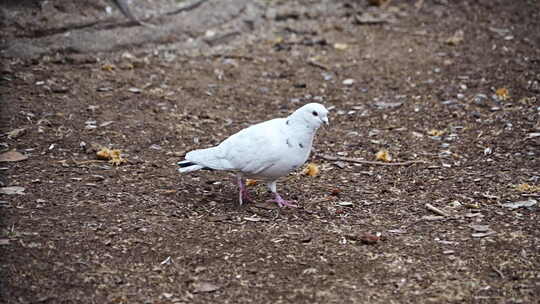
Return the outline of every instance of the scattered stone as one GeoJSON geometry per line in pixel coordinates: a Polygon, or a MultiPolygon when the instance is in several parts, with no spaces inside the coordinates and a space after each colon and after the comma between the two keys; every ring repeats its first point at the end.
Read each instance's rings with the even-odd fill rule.
{"type": "Polygon", "coordinates": [[[13,195],[24,195],[25,188],[23,187],[17,186],[13,186],[11,187],[1,187],[0,190],[0,194],[13,195]]]}
{"type": "Polygon", "coordinates": [[[28,159],[28,156],[16,151],[10,151],[0,154],[0,162],[16,162],[28,159]]]}
{"type": "Polygon", "coordinates": [[[380,241],[380,237],[376,235],[368,233],[363,233],[365,234],[360,235],[358,239],[361,243],[369,245],[375,244],[380,241]]]}
{"type": "Polygon", "coordinates": [[[490,231],[490,229],[489,225],[481,225],[473,224],[468,227],[471,227],[474,231],[479,232],[485,232],[490,231]]]}
{"type": "Polygon", "coordinates": [[[375,106],[380,109],[388,109],[397,108],[403,105],[403,102],[390,102],[378,101],[374,103],[375,106]]]}
{"type": "Polygon", "coordinates": [[[445,217],[443,216],[435,216],[432,215],[428,216],[424,216],[423,215],[422,220],[431,221],[436,221],[445,219],[445,217]]]}
{"type": "Polygon", "coordinates": [[[208,217],[208,221],[211,222],[222,222],[230,219],[230,216],[228,215],[221,215],[219,216],[212,216],[208,217]]]}
{"type": "Polygon", "coordinates": [[[482,238],[496,234],[496,232],[494,231],[489,231],[487,232],[483,232],[473,233],[470,235],[474,238],[482,238]]]}
{"type": "Polygon", "coordinates": [[[382,12],[377,14],[370,12],[364,12],[360,14],[355,16],[355,23],[359,25],[371,25],[389,23],[393,22],[394,20],[391,15],[391,14],[382,12]]]}
{"type": "Polygon", "coordinates": [[[510,209],[515,209],[523,207],[531,207],[537,204],[537,202],[536,200],[531,198],[532,199],[530,199],[526,201],[521,201],[510,203],[506,203],[502,204],[502,206],[510,209]]]}
{"type": "Polygon", "coordinates": [[[193,292],[194,293],[207,293],[216,291],[220,289],[221,287],[209,282],[206,282],[202,281],[200,282],[196,282],[192,284],[193,292]]]}
{"type": "Polygon", "coordinates": [[[355,80],[350,78],[348,79],[343,80],[342,84],[348,86],[350,86],[354,84],[355,82],[355,80]]]}
{"type": "Polygon", "coordinates": [[[7,133],[8,140],[9,139],[15,139],[19,137],[24,134],[26,129],[24,128],[17,128],[19,129],[15,129],[7,133]]]}

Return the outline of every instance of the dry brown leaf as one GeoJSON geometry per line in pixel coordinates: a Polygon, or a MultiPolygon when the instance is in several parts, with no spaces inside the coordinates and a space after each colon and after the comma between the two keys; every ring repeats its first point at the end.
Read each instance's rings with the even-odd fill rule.
{"type": "Polygon", "coordinates": [[[19,152],[15,151],[10,151],[0,154],[0,162],[15,162],[25,160],[29,158],[25,155],[19,152]]]}
{"type": "Polygon", "coordinates": [[[375,154],[376,160],[387,162],[391,162],[392,161],[392,157],[390,153],[386,150],[382,150],[378,152],[377,151],[376,156],[375,154]]]}
{"type": "Polygon", "coordinates": [[[312,177],[313,177],[317,176],[320,172],[320,171],[319,167],[316,164],[312,163],[308,163],[302,172],[302,174],[308,175],[312,177]]]}

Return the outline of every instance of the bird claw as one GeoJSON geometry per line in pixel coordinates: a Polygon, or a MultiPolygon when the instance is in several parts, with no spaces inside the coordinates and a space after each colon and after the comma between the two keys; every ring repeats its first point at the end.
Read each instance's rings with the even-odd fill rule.
{"type": "Polygon", "coordinates": [[[266,201],[269,202],[274,202],[278,204],[280,208],[281,207],[285,207],[298,208],[299,206],[295,204],[291,203],[294,201],[288,201],[283,199],[280,195],[276,193],[275,196],[275,198],[271,200],[266,201]]]}
{"type": "Polygon", "coordinates": [[[240,192],[241,199],[240,200],[240,204],[245,201],[246,202],[251,202],[253,201],[248,192],[246,188],[240,190],[240,192]]]}

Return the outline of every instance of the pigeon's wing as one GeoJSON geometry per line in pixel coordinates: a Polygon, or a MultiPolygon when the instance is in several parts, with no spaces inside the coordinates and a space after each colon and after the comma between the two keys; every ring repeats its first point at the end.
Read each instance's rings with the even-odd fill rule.
{"type": "Polygon", "coordinates": [[[283,153],[282,149],[286,141],[286,138],[283,132],[284,119],[273,119],[247,128],[233,135],[220,144],[217,148],[221,149],[222,156],[232,169],[251,175],[257,175],[271,167],[278,161],[283,153]]]}
{"type": "Polygon", "coordinates": [[[255,175],[272,166],[279,158],[279,146],[280,138],[283,138],[281,125],[285,124],[283,119],[275,119],[254,125],[242,130],[228,138],[219,145],[211,148],[195,150],[187,153],[185,159],[190,162],[205,167],[217,170],[229,170],[238,171],[249,174],[255,175]]]}

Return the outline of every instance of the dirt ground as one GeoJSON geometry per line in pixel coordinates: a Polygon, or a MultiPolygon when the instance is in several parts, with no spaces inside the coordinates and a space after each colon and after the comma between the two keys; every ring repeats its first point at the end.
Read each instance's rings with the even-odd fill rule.
{"type": "Polygon", "coordinates": [[[182,6],[174,1],[131,1],[132,11],[150,25],[140,27],[129,22],[108,2],[55,0],[45,1],[2,1],[0,104],[0,303],[538,303],[540,298],[540,2],[530,0],[426,1],[390,1],[378,7],[363,0],[211,1],[177,13],[169,13],[182,6]],[[299,208],[277,208],[263,202],[270,197],[263,184],[249,186],[257,202],[239,206],[231,173],[199,171],[181,176],[174,165],[189,150],[213,145],[250,124],[286,115],[311,100],[325,104],[330,110],[330,126],[319,130],[309,162],[317,164],[321,172],[315,177],[296,172],[280,180],[277,187],[286,198],[297,200],[299,208]],[[95,156],[102,147],[120,150],[125,161],[117,166],[95,156]],[[387,151],[391,159],[375,159],[378,151],[387,151]]]}

